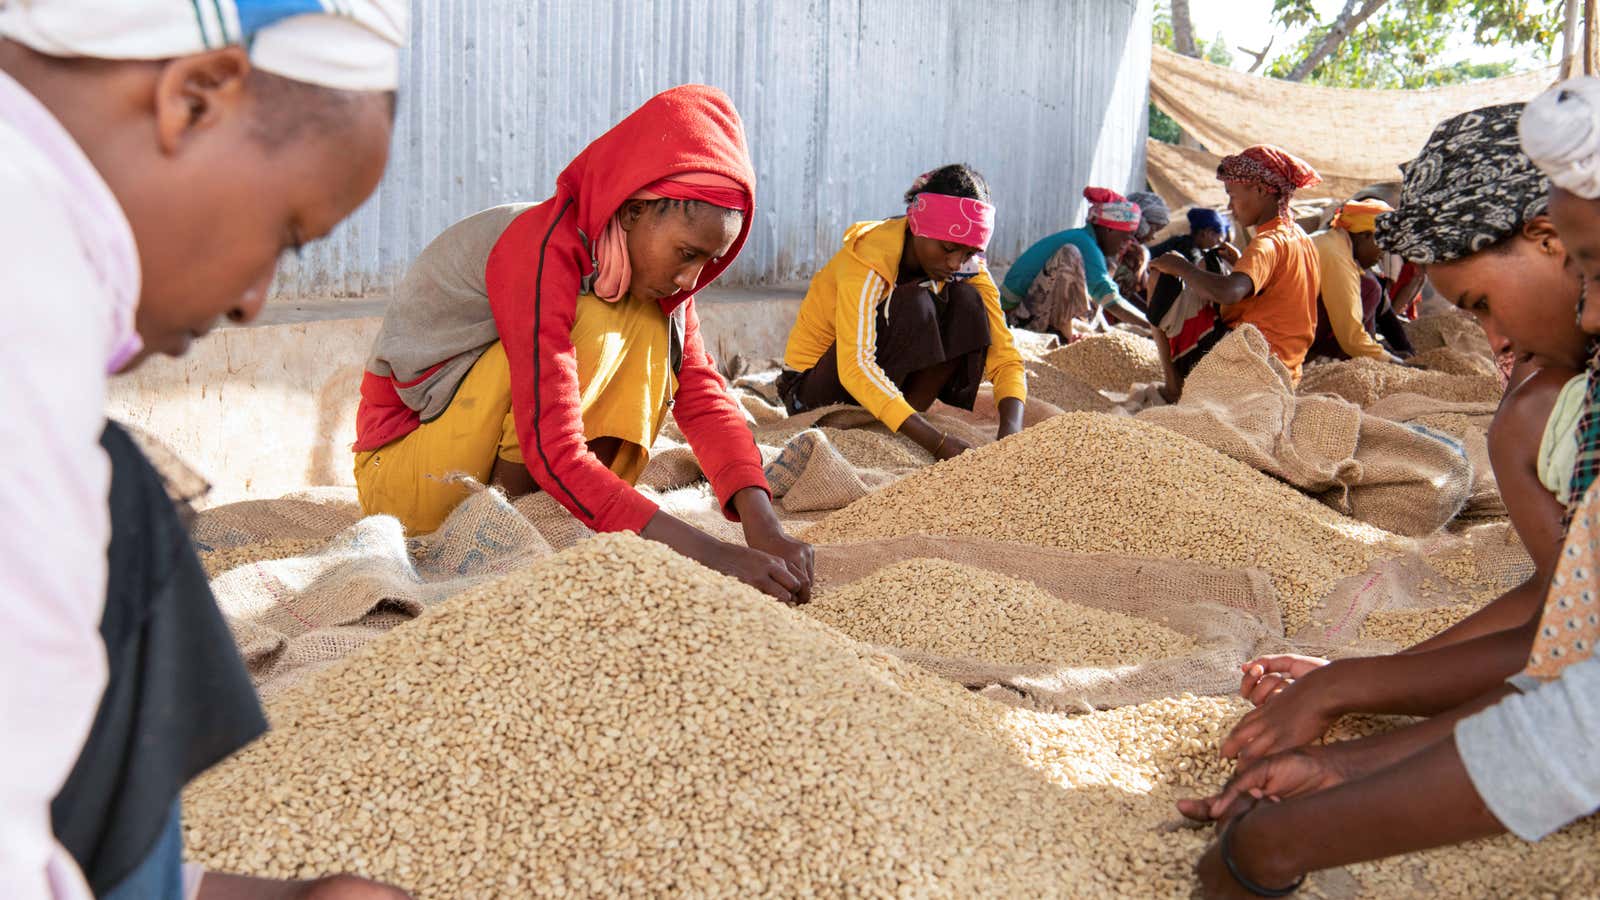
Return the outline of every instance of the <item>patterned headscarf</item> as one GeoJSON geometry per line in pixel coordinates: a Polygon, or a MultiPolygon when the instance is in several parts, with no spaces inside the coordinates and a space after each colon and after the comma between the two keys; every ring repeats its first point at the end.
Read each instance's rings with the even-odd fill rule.
{"type": "Polygon", "coordinates": [[[1139,225],[1135,232],[1135,239],[1142,243],[1169,225],[1171,217],[1170,209],[1162,198],[1152,192],[1132,192],[1128,199],[1139,207],[1141,216],[1139,225]]]}
{"type": "Polygon", "coordinates": [[[1341,229],[1353,234],[1369,233],[1375,230],[1377,217],[1394,211],[1388,203],[1378,199],[1345,202],[1339,209],[1330,223],[1331,227],[1341,229]]]}
{"type": "Polygon", "coordinates": [[[1520,147],[1517,128],[1525,104],[1513,103],[1479,109],[1453,117],[1438,126],[1417,158],[1401,166],[1404,176],[1399,209],[1378,219],[1376,238],[1384,250],[1421,265],[1453,261],[1482,251],[1519,231],[1528,220],[1546,211],[1550,183],[1520,147]]]}
{"type": "Polygon", "coordinates": [[[1283,149],[1270,145],[1255,145],[1237,154],[1223,158],[1218,167],[1217,179],[1225,184],[1229,182],[1246,183],[1261,185],[1279,197],[1278,216],[1289,219],[1289,203],[1296,190],[1321,183],[1322,179],[1313,167],[1283,149]]]}
{"type": "Polygon", "coordinates": [[[35,0],[0,2],[0,34],[47,56],[129,60],[162,60],[237,45],[247,48],[255,68],[293,80],[348,91],[393,91],[398,86],[400,49],[408,34],[409,0],[215,0],[187,3],[170,0],[35,0]]]}
{"type": "Polygon", "coordinates": [[[1130,201],[1118,193],[1109,189],[1097,187],[1087,187],[1082,194],[1091,204],[1087,220],[1092,224],[1123,232],[1136,232],[1142,215],[1139,205],[1130,201]]]}
{"type": "Polygon", "coordinates": [[[1600,77],[1578,77],[1561,83],[1529,103],[1520,118],[1519,131],[1523,150],[1556,186],[1585,199],[1600,199],[1600,77]]]}

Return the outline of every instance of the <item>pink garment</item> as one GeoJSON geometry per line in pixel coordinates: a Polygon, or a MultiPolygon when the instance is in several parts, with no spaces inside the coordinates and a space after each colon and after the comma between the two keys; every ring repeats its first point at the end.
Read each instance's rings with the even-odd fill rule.
{"type": "MultiPolygon", "coordinates": [[[[658,181],[630,195],[629,200],[654,200],[666,198],[686,200],[698,200],[749,214],[749,198],[742,186],[727,176],[706,172],[689,172],[658,181]]],[[[632,273],[626,243],[626,233],[619,221],[620,210],[606,225],[595,244],[594,257],[596,265],[593,289],[597,297],[614,303],[625,295],[630,286],[632,273]]]]}
{"type": "Polygon", "coordinates": [[[109,514],[110,463],[101,448],[108,373],[121,368],[141,347],[132,327],[140,289],[137,247],[122,209],[86,156],[52,115],[15,81],[0,72],[0,235],[0,292],[7,314],[0,322],[0,442],[6,447],[0,482],[0,607],[0,884],[9,898],[87,899],[90,894],[74,862],[53,838],[49,806],[77,759],[103,692],[107,664],[99,627],[105,600],[109,514]]]}
{"type": "Polygon", "coordinates": [[[908,226],[914,235],[934,240],[951,242],[985,251],[993,232],[995,219],[995,207],[991,204],[974,199],[923,191],[915,196],[907,211],[908,226]]]}

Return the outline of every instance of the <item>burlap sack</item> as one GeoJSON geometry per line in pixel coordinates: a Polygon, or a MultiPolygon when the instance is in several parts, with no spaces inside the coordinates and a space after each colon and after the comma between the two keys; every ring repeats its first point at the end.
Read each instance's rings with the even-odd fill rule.
{"type": "Polygon", "coordinates": [[[687,445],[674,442],[658,441],[638,482],[640,486],[668,490],[694,483],[704,478],[696,455],[687,445]]]}
{"type": "Polygon", "coordinates": [[[1473,472],[1463,446],[1446,435],[1366,415],[1351,402],[1332,396],[1294,394],[1287,369],[1273,356],[1263,336],[1251,325],[1232,332],[1195,367],[1178,405],[1144,410],[1138,417],[1183,434],[1318,497],[1341,512],[1399,534],[1413,536],[1434,533],[1462,510],[1473,490],[1473,472]]]}
{"type": "Polygon", "coordinates": [[[1287,649],[1275,594],[1268,577],[1258,570],[1225,570],[1181,562],[1115,556],[1074,554],[1042,547],[1015,545],[982,540],[918,536],[820,547],[815,551],[818,590],[853,582],[895,563],[917,558],[942,559],[1026,580],[1064,601],[1144,618],[1194,638],[1201,648],[1190,656],[1111,668],[1003,665],[892,648],[891,652],[1007,704],[1051,712],[1072,712],[1129,705],[1186,692],[1218,694],[1238,689],[1238,665],[1256,655],[1287,649]]]}
{"type": "Polygon", "coordinates": [[[1138,417],[1196,439],[1240,461],[1309,492],[1347,489],[1362,476],[1356,459],[1362,412],[1351,404],[1332,398],[1296,398],[1290,375],[1256,327],[1246,325],[1234,331],[1203,358],[1186,381],[1179,404],[1146,409],[1138,417]]]}
{"type": "Polygon", "coordinates": [[[201,551],[247,545],[275,539],[329,538],[361,519],[359,507],[353,505],[341,494],[320,495],[303,493],[273,500],[245,501],[211,508],[200,512],[191,527],[191,536],[201,551]]]}
{"type": "MultiPolygon", "coordinates": [[[[219,574],[211,586],[262,696],[270,696],[316,667],[340,658],[387,628],[419,613],[423,608],[487,579],[498,577],[552,552],[551,544],[497,492],[478,487],[433,534],[408,541],[398,520],[383,515],[361,519],[338,533],[321,549],[302,556],[250,564],[219,574]]],[[[300,501],[260,501],[251,514],[257,527],[271,520],[281,524],[280,532],[304,530],[292,517],[304,511],[300,501]],[[281,505],[286,515],[274,515],[272,506],[281,505]]]]}
{"type": "Polygon", "coordinates": [[[881,470],[860,469],[846,460],[821,429],[811,428],[797,434],[788,441],[777,458],[765,468],[769,488],[785,510],[792,512],[821,511],[839,509],[864,496],[875,487],[891,482],[897,475],[881,470]]]}
{"type": "Polygon", "coordinates": [[[1363,622],[1374,612],[1390,610],[1423,610],[1459,604],[1473,596],[1485,601],[1520,584],[1535,573],[1533,563],[1508,522],[1475,526],[1458,534],[1440,534],[1417,542],[1409,553],[1376,561],[1367,571],[1341,580],[1332,587],[1313,617],[1315,624],[1298,632],[1296,638],[1303,651],[1317,655],[1334,656],[1395,651],[1402,648],[1391,646],[1368,647],[1359,640],[1363,622]]]}
{"type": "Polygon", "coordinates": [[[1498,407],[1497,402],[1447,402],[1415,394],[1397,394],[1381,400],[1366,409],[1368,414],[1403,423],[1414,423],[1449,434],[1463,444],[1473,471],[1473,483],[1470,497],[1457,519],[1484,519],[1503,518],[1509,514],[1499,489],[1488,450],[1488,431],[1498,407]]]}
{"type": "Polygon", "coordinates": [[[1348,515],[1402,536],[1423,536],[1436,532],[1462,511],[1473,492],[1473,472],[1464,446],[1447,435],[1415,425],[1406,425],[1371,416],[1363,416],[1355,461],[1360,464],[1360,476],[1348,490],[1325,493],[1321,498],[1348,515]]]}

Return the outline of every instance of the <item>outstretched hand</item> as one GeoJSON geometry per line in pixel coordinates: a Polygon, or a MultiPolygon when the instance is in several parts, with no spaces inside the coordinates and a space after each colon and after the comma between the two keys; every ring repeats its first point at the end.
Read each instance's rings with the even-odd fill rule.
{"type": "Polygon", "coordinates": [[[1314,675],[1294,681],[1272,692],[1272,702],[1255,708],[1245,715],[1221,744],[1221,756],[1247,763],[1284,751],[1300,747],[1320,739],[1338,717],[1327,691],[1319,687],[1318,679],[1314,675]]]}
{"type": "Polygon", "coordinates": [[[1293,654],[1276,654],[1257,658],[1241,666],[1243,674],[1239,695],[1256,706],[1261,706],[1290,684],[1327,664],[1328,660],[1322,658],[1293,654]]]}
{"type": "Polygon", "coordinates": [[[1209,797],[1178,800],[1177,809],[1191,820],[1224,823],[1238,812],[1240,799],[1277,801],[1328,789],[1345,781],[1348,777],[1337,763],[1337,756],[1324,748],[1311,746],[1273,755],[1241,767],[1219,792],[1209,797]]]}

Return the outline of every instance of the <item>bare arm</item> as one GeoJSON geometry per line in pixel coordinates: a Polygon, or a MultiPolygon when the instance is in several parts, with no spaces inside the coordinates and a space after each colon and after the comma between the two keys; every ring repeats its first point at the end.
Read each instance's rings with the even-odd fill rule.
{"type": "Polygon", "coordinates": [[[1239,272],[1224,274],[1213,273],[1195,265],[1178,253],[1171,252],[1151,262],[1151,266],[1159,271],[1183,279],[1186,287],[1198,294],[1207,302],[1222,305],[1230,305],[1249,298],[1255,293],[1255,286],[1248,276],[1239,272]]]}
{"type": "MultiPolygon", "coordinates": [[[[1506,832],[1475,789],[1451,735],[1404,760],[1364,778],[1300,798],[1256,805],[1236,825],[1230,835],[1231,858],[1240,871],[1257,884],[1275,888],[1288,884],[1303,873],[1473,840],[1506,832]]],[[[1250,897],[1228,873],[1218,844],[1211,845],[1197,866],[1204,897],[1250,897]]]]}
{"type": "Polygon", "coordinates": [[[1247,713],[1222,745],[1223,755],[1249,761],[1307,744],[1321,737],[1341,715],[1358,712],[1430,716],[1456,708],[1500,688],[1505,680],[1525,666],[1538,623],[1534,621],[1514,630],[1500,631],[1427,652],[1338,660],[1309,672],[1286,687],[1270,702],[1247,713]]]}
{"type": "Polygon", "coordinates": [[[1164,331],[1157,327],[1151,331],[1162,365],[1165,382],[1160,389],[1161,396],[1170,403],[1177,403],[1181,396],[1183,380],[1177,371],[1171,355],[1170,341],[1164,331]]]}
{"type": "Polygon", "coordinates": [[[1535,571],[1527,581],[1445,631],[1411,648],[1408,652],[1432,650],[1497,631],[1519,627],[1542,612],[1548,585],[1564,539],[1564,507],[1538,478],[1537,463],[1541,438],[1562,387],[1577,371],[1552,367],[1541,370],[1506,396],[1489,429],[1489,450],[1494,472],[1515,530],[1535,563],[1535,571]]]}

